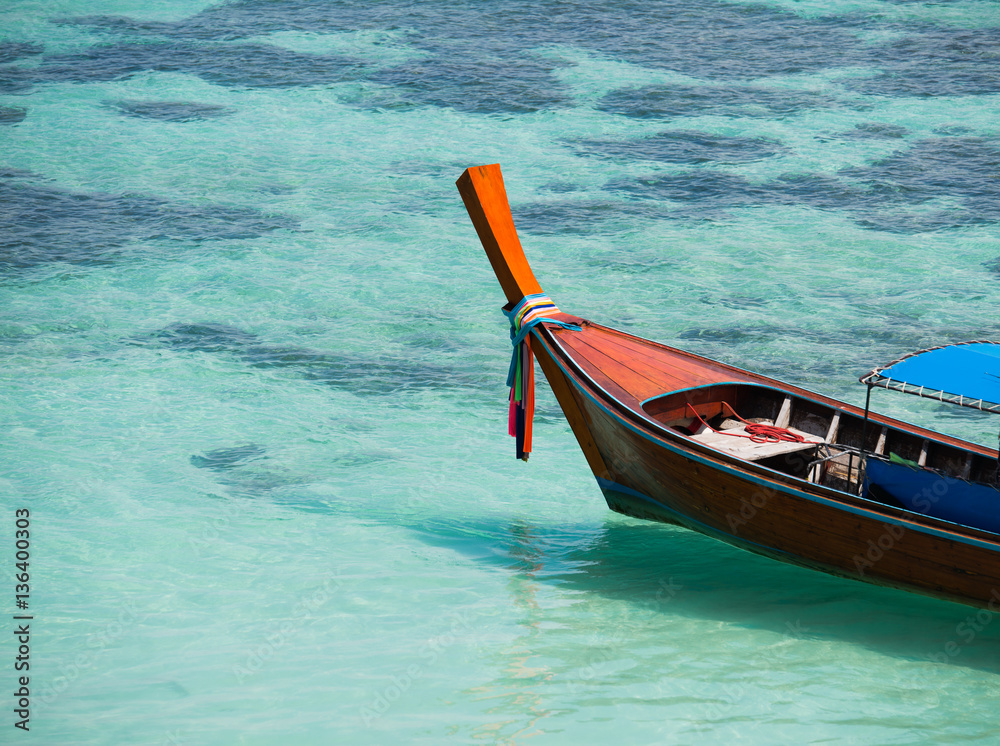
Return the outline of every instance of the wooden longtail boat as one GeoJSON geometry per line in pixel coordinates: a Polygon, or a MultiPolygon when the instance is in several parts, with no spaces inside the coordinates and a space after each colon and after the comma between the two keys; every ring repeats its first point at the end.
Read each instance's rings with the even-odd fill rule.
{"type": "MultiPolygon", "coordinates": [[[[1000,493],[996,488],[998,452],[897,420],[757,374],[618,331],[559,311],[543,293],[524,255],[514,225],[498,164],[467,169],[456,183],[508,302],[516,353],[512,365],[512,433],[518,437],[518,455],[526,459],[530,446],[532,356],[536,356],[611,509],[632,516],[680,525],[756,553],[824,572],[1000,611],[1000,493]]],[[[870,387],[900,388],[885,367],[862,379],[870,387]]]]}

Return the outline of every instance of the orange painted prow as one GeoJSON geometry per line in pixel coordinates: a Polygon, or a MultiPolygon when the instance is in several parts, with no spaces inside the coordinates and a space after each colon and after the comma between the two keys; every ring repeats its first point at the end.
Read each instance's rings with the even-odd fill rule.
{"type": "Polygon", "coordinates": [[[508,301],[512,306],[528,295],[542,293],[541,289],[526,259],[515,228],[499,164],[467,168],[456,183],[475,228],[508,301]]]}

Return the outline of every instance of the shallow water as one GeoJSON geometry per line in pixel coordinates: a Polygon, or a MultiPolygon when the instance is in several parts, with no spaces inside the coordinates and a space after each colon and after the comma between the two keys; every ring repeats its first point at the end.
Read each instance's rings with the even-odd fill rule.
{"type": "MultiPolygon", "coordinates": [[[[534,453],[529,465],[515,461],[505,422],[507,340],[501,295],[452,183],[468,165],[501,162],[522,240],[545,290],[565,310],[860,404],[859,374],[909,351],[943,342],[998,337],[995,309],[1000,299],[1000,77],[997,72],[1000,13],[992,2],[915,2],[377,3],[11,0],[0,23],[0,254],[3,492],[9,529],[17,507],[31,508],[31,732],[37,743],[273,744],[424,742],[834,743],[996,743],[995,702],[1000,690],[1000,627],[989,613],[783,566],[677,529],[609,513],[550,391],[540,382],[534,453]]],[[[880,410],[992,446],[996,422],[883,392],[875,397],[880,410]]]]}

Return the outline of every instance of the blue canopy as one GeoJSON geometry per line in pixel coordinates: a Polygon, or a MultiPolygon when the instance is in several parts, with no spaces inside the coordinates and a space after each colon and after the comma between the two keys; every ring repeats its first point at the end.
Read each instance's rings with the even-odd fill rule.
{"type": "Polygon", "coordinates": [[[918,351],[873,371],[860,379],[863,383],[996,413],[1000,413],[1000,365],[1000,343],[979,340],[954,344],[918,351]]]}

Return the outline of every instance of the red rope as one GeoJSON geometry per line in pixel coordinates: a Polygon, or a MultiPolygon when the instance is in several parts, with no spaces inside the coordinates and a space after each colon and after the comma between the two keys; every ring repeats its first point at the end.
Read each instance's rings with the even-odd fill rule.
{"type": "Polygon", "coordinates": [[[806,442],[804,437],[785,428],[759,423],[749,423],[736,413],[732,406],[725,402],[721,402],[722,406],[729,409],[730,413],[745,424],[745,433],[717,430],[709,425],[702,418],[691,404],[686,405],[692,412],[697,420],[703,425],[714,432],[735,437],[745,437],[758,444],[769,443],[776,443],[784,441],[791,442],[806,442]]]}

